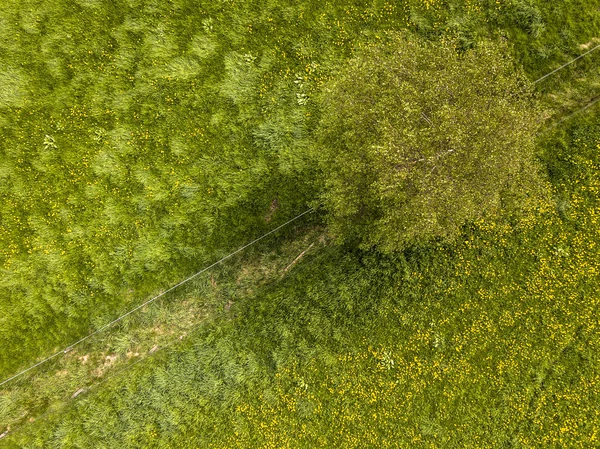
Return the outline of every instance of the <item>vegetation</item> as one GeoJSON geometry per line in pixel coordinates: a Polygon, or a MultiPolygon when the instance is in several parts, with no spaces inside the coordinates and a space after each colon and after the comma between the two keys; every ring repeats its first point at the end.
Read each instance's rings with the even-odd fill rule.
{"type": "MultiPolygon", "coordinates": [[[[596,445],[599,366],[597,308],[600,125],[595,106],[571,117],[596,95],[599,51],[537,84],[544,122],[535,145],[536,156],[550,184],[551,198],[535,202],[517,219],[502,211],[479,217],[454,232],[454,241],[418,242],[392,254],[329,244],[316,214],[301,233],[290,232],[235,263],[150,307],[101,340],[97,339],[3,387],[0,398],[0,447],[133,447],[588,447],[596,445]]],[[[299,212],[323,193],[322,167],[314,165],[319,125],[328,119],[323,90],[363,55],[373,54],[389,33],[407,29],[418,41],[454,42],[463,55],[494,54],[485,42],[505,42],[518,79],[535,80],[590,48],[600,34],[600,12],[590,0],[543,2],[539,0],[409,0],[402,2],[231,1],[198,3],[187,0],[6,0],[0,10],[0,380],[62,347],[299,212]]],[[[493,62],[509,71],[509,58],[493,62]]]]}
{"type": "Polygon", "coordinates": [[[325,93],[323,116],[317,145],[324,174],[325,191],[323,198],[332,231],[341,240],[357,241],[366,248],[376,246],[383,251],[397,251],[411,244],[437,238],[450,241],[457,237],[464,223],[507,209],[507,195],[519,196],[512,202],[523,208],[528,196],[540,196],[541,184],[533,157],[538,118],[524,74],[516,70],[507,53],[507,47],[484,43],[459,55],[453,42],[421,42],[406,34],[391,34],[385,42],[365,49],[346,64],[325,93]]]}
{"type": "Polygon", "coordinates": [[[546,163],[552,167],[554,191],[566,201],[562,208],[540,210],[516,227],[483,220],[464,231],[463,240],[452,245],[425,246],[387,257],[331,245],[305,259],[288,277],[238,301],[232,308],[233,316],[224,317],[190,335],[182,346],[137,366],[74,401],[69,412],[47,416],[15,433],[5,447],[153,447],[442,447],[588,447],[595,438],[599,369],[595,355],[599,347],[597,276],[599,266],[597,217],[600,212],[598,203],[600,126],[596,118],[579,122],[547,139],[546,163]]]}
{"type": "Polygon", "coordinates": [[[203,326],[208,317],[230,317],[234,312],[230,308],[245,296],[251,295],[266,284],[279,281],[303,257],[316,251],[326,243],[322,229],[316,228],[305,217],[304,222],[299,222],[279,232],[276,239],[271,236],[213,268],[208,273],[201,275],[125,318],[116,325],[75,346],[61,357],[52,359],[43,368],[16,379],[3,387],[5,393],[0,404],[0,421],[14,432],[27,425],[27,419],[32,421],[51,413],[60,413],[74,398],[99,388],[110,378],[174,346],[183,344],[203,326]]]}

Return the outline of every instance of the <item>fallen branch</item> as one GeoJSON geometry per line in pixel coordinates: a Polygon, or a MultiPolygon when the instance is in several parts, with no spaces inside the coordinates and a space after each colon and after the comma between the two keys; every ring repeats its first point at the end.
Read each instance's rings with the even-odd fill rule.
{"type": "Polygon", "coordinates": [[[310,246],[303,251],[282,271],[286,272],[302,258],[308,250],[309,251],[314,245],[314,241],[310,246]]]}

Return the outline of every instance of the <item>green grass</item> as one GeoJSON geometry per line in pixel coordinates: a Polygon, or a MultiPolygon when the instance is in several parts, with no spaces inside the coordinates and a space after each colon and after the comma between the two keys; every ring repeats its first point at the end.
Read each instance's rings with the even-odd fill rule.
{"type": "Polygon", "coordinates": [[[415,247],[391,259],[332,245],[305,258],[286,277],[236,301],[229,314],[191,333],[184,344],[138,365],[71,403],[69,412],[52,413],[11,436],[3,443],[8,447],[266,447],[591,447],[599,420],[595,412],[600,393],[600,367],[596,356],[599,345],[597,277],[600,267],[598,216],[600,122],[592,115],[585,115],[545,140],[543,157],[548,167],[557,202],[512,225],[496,220],[482,221],[465,230],[461,242],[453,246],[415,247]]]}
{"type": "MultiPolygon", "coordinates": [[[[319,113],[317,93],[343,59],[387,29],[407,28],[432,39],[458,38],[464,49],[485,37],[503,36],[513,44],[514,55],[534,80],[584,51],[579,47],[600,35],[600,12],[593,1],[504,1],[310,2],[192,2],[27,0],[0,4],[0,343],[0,376],[4,378],[95,328],[297,212],[315,197],[314,171],[306,152],[319,113]]],[[[473,225],[455,247],[417,247],[393,260],[333,247],[309,256],[281,280],[236,300],[232,314],[209,320],[172,351],[164,351],[70,401],[72,388],[91,379],[73,356],[69,361],[82,374],[53,383],[54,370],[40,371],[41,396],[12,398],[10,389],[0,395],[0,411],[46,415],[0,441],[6,447],[370,447],[591,447],[598,422],[597,309],[598,125],[593,107],[540,137],[540,156],[548,170],[556,205],[519,224],[493,221],[473,225]]],[[[597,93],[597,52],[540,83],[539,88],[554,120],[566,116],[597,93]]],[[[103,351],[124,352],[135,347],[127,333],[91,350],[98,361],[103,351]]],[[[149,345],[142,325],[131,333],[149,345]]]]}
{"type": "Polygon", "coordinates": [[[130,315],[117,324],[101,332],[41,366],[17,378],[3,386],[2,405],[0,409],[0,421],[13,431],[50,412],[55,413],[70,403],[74,396],[98,387],[118,372],[140,363],[158,351],[162,351],[176,344],[181,344],[196,328],[204,326],[217,317],[230,314],[229,310],[240,298],[249,295],[266,284],[276,282],[304,256],[318,250],[327,240],[322,230],[308,216],[257,243],[130,315]]]}
{"type": "MultiPolygon", "coordinates": [[[[0,374],[5,377],[56,347],[74,339],[155,291],[165,287],[270,226],[265,219],[275,199],[279,205],[273,218],[286,217],[315,197],[315,173],[306,152],[318,115],[318,91],[343,59],[387,29],[409,28],[433,39],[458,37],[466,48],[482,38],[505,34],[514,45],[515,56],[534,78],[581,52],[578,46],[600,33],[599,13],[590,2],[570,2],[558,7],[539,2],[453,2],[410,1],[402,4],[358,1],[343,4],[306,1],[291,5],[279,2],[213,2],[200,5],[184,0],[161,3],[138,1],[52,1],[4,2],[0,10],[3,73],[0,118],[2,136],[0,166],[0,264],[4,270],[0,287],[0,339],[7,350],[0,353],[0,374]]],[[[555,90],[599,60],[596,54],[544,83],[543,89],[555,90]]]]}

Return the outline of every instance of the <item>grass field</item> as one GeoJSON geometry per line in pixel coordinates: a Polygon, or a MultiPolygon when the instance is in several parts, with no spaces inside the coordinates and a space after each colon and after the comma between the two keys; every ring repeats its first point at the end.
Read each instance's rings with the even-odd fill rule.
{"type": "MultiPolygon", "coordinates": [[[[342,60],[386,30],[407,27],[433,39],[456,37],[465,48],[482,38],[504,34],[514,45],[515,54],[534,79],[582,51],[579,45],[590,42],[600,28],[599,12],[584,2],[567,2],[561,7],[522,2],[408,2],[400,5],[385,2],[330,4],[303,2],[295,4],[219,2],[197,7],[190,2],[75,2],[59,0],[43,2],[5,2],[1,8],[3,53],[2,108],[1,208],[3,212],[0,261],[3,268],[0,337],[6,350],[0,356],[0,374],[7,375],[59,344],[65,344],[142,298],[182,277],[269,226],[268,220],[288,216],[315,196],[314,172],[306,151],[318,114],[318,91],[342,60]]],[[[556,93],[595,65],[599,57],[593,54],[545,82],[539,88],[556,93]]]]}
{"type": "Polygon", "coordinates": [[[599,339],[597,282],[600,265],[598,216],[600,123],[589,114],[548,138],[546,156],[560,206],[541,210],[519,224],[501,226],[493,221],[478,223],[464,232],[464,240],[454,247],[419,247],[391,259],[329,246],[307,257],[285,278],[241,299],[232,306],[233,315],[217,319],[186,339],[186,343],[116,377],[71,404],[70,412],[47,416],[6,440],[7,447],[85,447],[491,447],[592,447],[597,436],[600,369],[597,356],[599,339]]]}
{"type": "MultiPolygon", "coordinates": [[[[284,271],[307,242],[296,235],[284,251],[257,258],[247,267],[248,289],[228,270],[223,276],[226,292],[206,294],[208,281],[172,299],[193,308],[199,320],[185,325],[185,309],[167,305],[154,315],[131,323],[113,339],[84,348],[91,358],[85,367],[76,353],[0,393],[0,433],[16,421],[0,447],[310,447],[592,447],[597,445],[598,411],[598,215],[600,128],[597,106],[569,118],[598,93],[598,53],[585,58],[537,85],[551,128],[539,138],[539,153],[553,190],[553,199],[521,222],[501,217],[472,224],[455,246],[420,246],[390,258],[327,244],[284,271]],[[161,324],[183,326],[186,338],[72,399],[74,388],[108,378],[93,372],[109,356],[120,356],[111,374],[128,365],[127,353],[179,340],[175,334],[159,338],[151,330],[161,324]],[[236,298],[226,314],[219,311],[232,295],[236,298]],[[274,270],[262,278],[256,265],[274,270]]],[[[0,375],[4,378],[42,356],[99,326],[158,290],[168,286],[259,233],[276,226],[313,199],[317,186],[307,150],[318,115],[318,91],[341,61],[388,29],[408,28],[430,39],[456,38],[465,49],[484,38],[503,36],[513,45],[514,55],[534,80],[591,47],[600,35],[600,12],[592,1],[566,1],[556,5],[538,1],[434,1],[325,3],[321,2],[215,2],[199,5],[189,2],[89,1],[5,2],[0,6],[0,127],[0,265],[0,375]]]]}

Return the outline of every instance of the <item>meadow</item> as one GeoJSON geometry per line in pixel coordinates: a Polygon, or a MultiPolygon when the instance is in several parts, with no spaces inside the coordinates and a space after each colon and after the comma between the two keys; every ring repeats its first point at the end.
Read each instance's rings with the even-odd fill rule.
{"type": "Polygon", "coordinates": [[[278,447],[591,447],[597,438],[600,367],[597,356],[599,338],[597,280],[600,267],[598,216],[600,123],[590,115],[576,120],[546,141],[548,165],[552,165],[555,194],[563,199],[562,207],[542,207],[526,220],[512,226],[491,221],[480,221],[464,231],[464,240],[455,245],[413,248],[400,256],[384,257],[330,245],[310,254],[286,276],[236,300],[230,314],[207,322],[180,345],[113,377],[56,414],[51,413],[8,438],[5,447],[278,447]]]}
{"type": "MultiPolygon", "coordinates": [[[[539,137],[539,155],[552,187],[553,199],[521,221],[496,216],[466,227],[458,244],[416,246],[392,258],[325,243],[288,270],[284,269],[307,241],[296,235],[283,255],[263,250],[279,261],[267,281],[245,290],[235,275],[224,282],[233,293],[210,298],[207,278],[195,285],[196,291],[173,295],[172,305],[144,324],[151,327],[183,317],[193,295],[200,326],[182,330],[187,338],[139,363],[128,365],[126,353],[154,346],[156,335],[131,325],[131,333],[76,354],[64,363],[75,380],[58,380],[64,369],[56,364],[1,392],[0,411],[7,421],[32,419],[0,441],[2,447],[590,447],[596,441],[598,389],[598,213],[600,126],[593,107],[570,118],[597,93],[599,54],[593,54],[538,84],[549,130],[539,137]],[[98,364],[106,355],[118,354],[127,369],[72,399],[73,387],[103,377],[77,358],[86,352],[98,364]],[[36,400],[33,385],[43,385],[50,399],[36,400]]],[[[311,133],[319,117],[318,92],[343,60],[388,29],[408,28],[429,39],[456,39],[464,49],[487,37],[507,39],[532,81],[586,50],[600,34],[600,13],[592,2],[490,1],[325,2],[245,2],[55,1],[8,1],[1,4],[0,147],[0,342],[0,374],[2,378],[109,321],[123,311],[306,208],[320,187],[309,153],[311,133]]],[[[307,236],[321,235],[316,218],[307,236]]],[[[178,340],[174,333],[159,342],[178,340]]],[[[247,270],[260,271],[255,261],[247,270]]]]}

